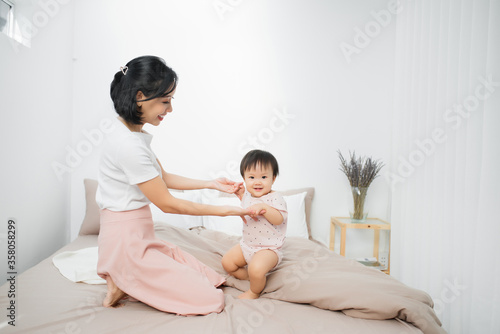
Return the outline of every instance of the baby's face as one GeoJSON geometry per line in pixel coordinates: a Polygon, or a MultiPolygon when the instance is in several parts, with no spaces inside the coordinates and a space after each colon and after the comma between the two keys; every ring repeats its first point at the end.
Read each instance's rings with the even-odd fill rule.
{"type": "Polygon", "coordinates": [[[245,186],[248,192],[254,197],[260,197],[269,193],[275,180],[271,166],[263,167],[258,164],[255,168],[251,168],[244,172],[244,178],[245,186]]]}

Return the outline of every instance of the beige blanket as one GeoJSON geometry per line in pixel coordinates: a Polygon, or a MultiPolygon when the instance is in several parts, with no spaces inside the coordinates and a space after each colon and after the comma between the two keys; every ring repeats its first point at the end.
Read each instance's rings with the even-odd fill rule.
{"type": "MultiPolygon", "coordinates": [[[[410,323],[425,333],[445,333],[433,309],[433,301],[427,293],[408,287],[397,280],[381,272],[340,256],[309,240],[295,238],[284,243],[284,258],[281,264],[270,274],[261,298],[267,298],[303,304],[310,304],[323,309],[342,312],[352,317],[383,320],[397,318],[410,323]]],[[[157,224],[156,230],[159,237],[180,246],[220,273],[225,274],[220,262],[223,255],[228,249],[238,242],[238,238],[214,231],[200,229],[196,232],[205,238],[191,238],[187,236],[192,232],[157,224]]],[[[244,291],[249,288],[249,282],[228,277],[226,285],[244,291]]]]}

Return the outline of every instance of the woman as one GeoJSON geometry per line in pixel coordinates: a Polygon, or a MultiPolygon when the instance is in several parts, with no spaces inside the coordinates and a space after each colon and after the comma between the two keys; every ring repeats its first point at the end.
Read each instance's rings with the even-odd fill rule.
{"type": "Polygon", "coordinates": [[[111,85],[111,97],[118,116],[115,129],[108,137],[104,146],[99,168],[98,189],[96,198],[101,210],[101,227],[98,241],[99,247],[98,274],[107,281],[108,291],[102,306],[109,307],[123,306],[118,302],[128,295],[162,311],[186,315],[219,312],[225,307],[223,293],[218,287],[225,281],[224,277],[174,245],[155,238],[152,218],[149,204],[152,203],[166,213],[194,215],[241,216],[255,214],[239,207],[205,205],[175,198],[169,192],[168,188],[185,190],[208,188],[233,193],[242,185],[225,179],[209,181],[194,180],[165,172],[150,147],[152,136],[141,128],[147,123],[156,126],[172,111],[172,100],[176,91],[177,75],[160,57],[144,56],[132,60],[115,75],[111,85]]]}

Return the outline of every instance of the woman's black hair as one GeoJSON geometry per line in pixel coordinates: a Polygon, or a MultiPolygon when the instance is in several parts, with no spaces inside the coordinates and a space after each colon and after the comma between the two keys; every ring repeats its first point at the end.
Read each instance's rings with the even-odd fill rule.
{"type": "Polygon", "coordinates": [[[248,170],[254,168],[258,165],[262,168],[271,167],[273,171],[273,178],[279,175],[279,169],[278,164],[276,158],[270,153],[266,151],[258,150],[252,150],[247,153],[243,158],[240,164],[240,172],[242,177],[244,177],[244,173],[248,170]]]}
{"type": "Polygon", "coordinates": [[[126,122],[134,124],[143,124],[142,119],[142,112],[136,103],[150,100],[168,95],[176,88],[178,79],[176,73],[169,67],[168,67],[163,59],[155,56],[141,56],[128,62],[124,68],[116,73],[110,87],[110,94],[116,111],[126,122]],[[137,101],[137,94],[140,90],[146,98],[142,100],[137,101]]]}

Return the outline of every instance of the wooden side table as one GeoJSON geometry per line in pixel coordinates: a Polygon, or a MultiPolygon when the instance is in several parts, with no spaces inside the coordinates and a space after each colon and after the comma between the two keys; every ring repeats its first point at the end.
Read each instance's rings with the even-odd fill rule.
{"type": "Polygon", "coordinates": [[[340,249],[340,255],[345,256],[346,238],[346,231],[348,228],[353,229],[370,229],[374,230],[374,241],[373,256],[379,260],[379,248],[380,230],[389,230],[389,242],[388,265],[386,270],[382,270],[387,274],[390,274],[390,235],[391,225],[387,222],[377,218],[367,218],[366,223],[352,223],[350,218],[344,217],[331,217],[330,236],[330,250],[334,251],[335,237],[335,231],[337,226],[341,228],[340,249]]]}

